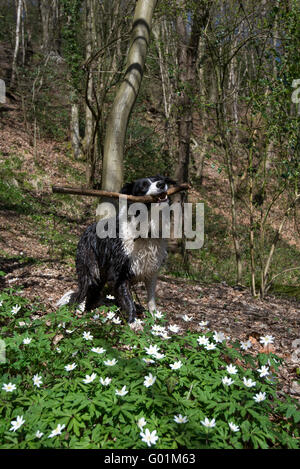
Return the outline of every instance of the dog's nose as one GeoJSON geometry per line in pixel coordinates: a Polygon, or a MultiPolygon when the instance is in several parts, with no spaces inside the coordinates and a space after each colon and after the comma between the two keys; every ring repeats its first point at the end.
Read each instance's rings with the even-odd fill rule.
{"type": "Polygon", "coordinates": [[[164,190],[165,188],[165,183],[164,181],[160,181],[158,182],[157,183],[157,188],[164,190]]]}

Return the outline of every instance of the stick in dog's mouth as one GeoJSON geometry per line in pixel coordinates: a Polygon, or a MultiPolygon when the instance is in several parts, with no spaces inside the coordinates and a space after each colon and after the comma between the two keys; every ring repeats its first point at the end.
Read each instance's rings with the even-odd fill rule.
{"type": "Polygon", "coordinates": [[[168,197],[167,192],[163,192],[154,197],[158,203],[163,203],[168,201],[168,197]]]}

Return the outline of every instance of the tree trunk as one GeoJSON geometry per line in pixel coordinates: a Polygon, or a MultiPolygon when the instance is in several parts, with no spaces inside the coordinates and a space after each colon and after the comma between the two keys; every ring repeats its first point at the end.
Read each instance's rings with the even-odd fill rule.
{"type": "Polygon", "coordinates": [[[256,296],[256,288],[255,265],[255,236],[254,225],[255,221],[254,216],[253,190],[253,185],[254,187],[253,180],[253,147],[249,151],[248,165],[249,173],[249,212],[250,210],[249,219],[250,224],[249,231],[249,241],[250,257],[251,263],[250,261],[251,271],[251,292],[253,296],[256,296]]]}
{"type": "Polygon", "coordinates": [[[185,0],[176,0],[179,10],[176,21],[176,29],[179,41],[178,48],[178,77],[180,92],[177,105],[178,147],[178,159],[175,174],[176,179],[180,182],[187,182],[189,175],[190,147],[193,122],[193,106],[191,96],[194,90],[197,74],[196,70],[200,39],[202,30],[208,19],[211,2],[207,2],[201,1],[195,5],[195,9],[192,16],[192,27],[189,20],[185,19],[183,14],[180,14],[180,9],[185,6],[185,0]]]}
{"type": "MultiPolygon", "coordinates": [[[[86,159],[86,178],[87,186],[92,187],[95,181],[96,159],[97,154],[96,151],[96,147],[95,120],[91,108],[93,100],[93,91],[94,87],[93,76],[93,66],[88,72],[86,95],[85,124],[85,134],[82,143],[82,149],[86,159]]],[[[95,24],[95,4],[94,0],[86,0],[86,60],[89,60],[92,55],[96,41],[95,24]]]]}
{"type": "MultiPolygon", "coordinates": [[[[190,95],[191,90],[187,89],[192,80],[194,71],[191,67],[191,59],[190,46],[188,36],[187,25],[184,18],[181,14],[177,16],[176,25],[176,29],[179,41],[178,48],[178,77],[180,92],[177,102],[177,112],[178,153],[177,166],[175,172],[175,179],[179,182],[187,182],[189,174],[188,170],[190,157],[190,142],[192,126],[192,109],[190,95]]],[[[178,0],[178,4],[182,7],[182,1],[178,0]]]]}
{"type": "Polygon", "coordinates": [[[239,237],[237,230],[238,225],[237,220],[236,194],[233,170],[232,165],[232,157],[230,149],[226,147],[225,151],[226,155],[226,159],[227,171],[230,189],[231,201],[231,212],[232,230],[232,234],[235,252],[237,271],[237,284],[241,284],[242,276],[242,262],[241,249],[239,237]]]}
{"type": "Polygon", "coordinates": [[[27,1],[23,0],[23,17],[21,23],[21,29],[22,47],[22,65],[24,68],[26,58],[26,54],[25,35],[25,19],[27,15],[27,9],[26,2],[27,1]]]}
{"type": "Polygon", "coordinates": [[[42,32],[42,48],[44,53],[48,53],[50,49],[50,30],[51,2],[48,1],[50,0],[40,0],[40,12],[41,16],[42,32]]]}
{"type": "Polygon", "coordinates": [[[124,79],[118,91],[108,120],[104,148],[102,179],[102,189],[110,191],[119,191],[123,182],[123,155],[126,132],[131,112],[137,97],[141,84],[150,36],[152,18],[157,0],[138,0],[135,11],[131,36],[131,42],[128,54],[127,64],[127,68],[124,79]]]}
{"type": "Polygon", "coordinates": [[[61,39],[60,16],[60,0],[40,0],[39,5],[41,19],[42,29],[42,49],[45,56],[51,52],[58,54],[60,53],[61,39]]]}
{"type": "Polygon", "coordinates": [[[77,159],[80,157],[81,153],[81,143],[79,129],[79,107],[78,103],[73,102],[71,106],[71,137],[73,152],[74,158],[77,159]]]}
{"type": "Polygon", "coordinates": [[[21,35],[21,26],[22,18],[23,4],[23,0],[18,0],[17,3],[17,13],[16,24],[15,45],[12,66],[11,86],[12,88],[15,84],[16,75],[17,71],[17,62],[20,45],[21,35]]]}
{"type": "MultiPolygon", "coordinates": [[[[193,124],[193,105],[191,96],[194,89],[197,75],[196,68],[199,45],[202,29],[206,22],[209,14],[210,2],[203,2],[201,1],[194,6],[195,10],[192,14],[192,26],[182,13],[182,9],[186,7],[185,0],[177,0],[178,11],[176,21],[176,30],[178,38],[178,83],[180,91],[177,102],[177,120],[178,152],[177,165],[175,171],[175,179],[180,183],[189,181],[189,168],[191,148],[191,139],[193,124]]],[[[185,238],[183,238],[181,250],[185,267],[188,271],[188,258],[185,246],[185,238]]],[[[183,194],[174,199],[174,202],[179,202],[184,203],[187,199],[187,195],[183,194]]]]}
{"type": "Polygon", "coordinates": [[[158,56],[162,89],[162,95],[163,99],[165,120],[164,125],[164,154],[168,161],[175,161],[176,157],[177,142],[176,127],[175,122],[176,114],[174,106],[175,89],[177,88],[175,81],[175,76],[170,77],[170,62],[175,68],[177,65],[176,45],[169,22],[164,17],[153,29],[153,33],[158,56]]]}

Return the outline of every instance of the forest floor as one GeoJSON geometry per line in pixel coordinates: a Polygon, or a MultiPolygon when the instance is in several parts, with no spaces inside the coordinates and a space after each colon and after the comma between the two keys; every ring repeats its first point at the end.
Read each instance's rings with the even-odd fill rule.
{"type": "MultiPolygon", "coordinates": [[[[76,287],[75,259],[71,254],[82,231],[93,220],[94,202],[87,198],[76,199],[54,197],[51,193],[51,184],[76,184],[84,170],[84,162],[73,162],[63,147],[54,142],[40,141],[35,151],[30,143],[20,115],[12,111],[4,118],[0,119],[0,164],[4,165],[7,188],[16,190],[0,200],[0,269],[6,273],[6,277],[0,277],[0,288],[21,286],[23,295],[33,301],[39,300],[50,310],[54,310],[56,301],[67,291],[76,287]],[[62,224],[54,227],[52,238],[50,220],[52,213],[49,207],[57,206],[57,217],[62,220],[62,224]],[[11,165],[12,155],[22,155],[21,162],[14,172],[11,165]],[[30,212],[30,200],[35,200],[43,212],[39,217],[34,206],[30,212]],[[10,203],[9,198],[22,193],[23,187],[27,187],[24,202],[18,197],[10,203]],[[66,255],[62,255],[62,249],[58,249],[59,244],[64,247],[66,255]],[[27,210],[22,211],[22,203],[26,203],[27,210]],[[65,233],[65,237],[59,238],[61,229],[65,233]],[[72,212],[69,208],[72,199],[72,212]],[[71,245],[69,250],[68,239],[71,245]]],[[[274,342],[269,349],[285,360],[285,365],[281,367],[282,390],[299,399],[300,395],[299,373],[300,369],[300,302],[290,298],[281,298],[269,295],[264,300],[253,298],[248,290],[231,286],[225,283],[206,284],[186,278],[175,278],[165,267],[159,279],[157,291],[157,303],[160,310],[165,313],[168,319],[186,329],[200,330],[199,321],[208,321],[208,329],[223,332],[233,340],[251,341],[253,352],[264,350],[258,340],[261,336],[270,335],[274,337],[274,342]],[[186,322],[183,318],[187,314],[191,320],[186,322]]],[[[138,286],[136,290],[138,300],[145,306],[145,292],[142,286],[138,286]]],[[[208,171],[206,183],[208,187],[213,184],[208,171]]]]}

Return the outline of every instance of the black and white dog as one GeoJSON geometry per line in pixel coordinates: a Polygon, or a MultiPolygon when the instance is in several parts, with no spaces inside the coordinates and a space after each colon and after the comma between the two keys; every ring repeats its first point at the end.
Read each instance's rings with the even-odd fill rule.
{"type": "MultiPolygon", "coordinates": [[[[85,312],[95,309],[99,304],[103,287],[107,282],[115,296],[117,305],[128,314],[128,322],[134,322],[136,315],[136,308],[130,290],[130,286],[138,282],[145,282],[147,294],[148,308],[151,313],[156,311],[155,294],[158,272],[167,255],[167,241],[161,237],[137,237],[126,224],[125,235],[120,236],[120,231],[122,227],[122,218],[119,213],[116,218],[117,236],[113,238],[109,237],[102,238],[97,235],[97,223],[88,227],[82,236],[77,246],[76,266],[78,281],[78,287],[76,291],[66,293],[56,305],[60,306],[66,304],[81,304],[85,301],[85,312]]],[[[172,179],[158,175],[153,177],[143,178],[130,183],[126,183],[120,193],[137,196],[154,195],[158,204],[168,204],[168,198],[166,193],[170,185],[177,184],[172,179]]],[[[150,232],[152,221],[150,216],[148,232],[150,232]]]]}

